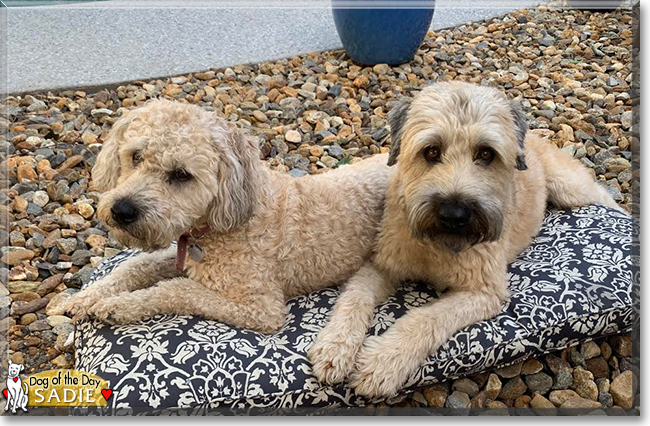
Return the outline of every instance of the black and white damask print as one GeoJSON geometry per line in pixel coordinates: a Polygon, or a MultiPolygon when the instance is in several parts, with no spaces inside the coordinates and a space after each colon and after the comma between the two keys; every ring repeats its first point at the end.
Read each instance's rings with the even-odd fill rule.
{"type": "MultiPolygon", "coordinates": [[[[335,387],[321,386],[312,375],[306,352],[325,323],[339,293],[337,289],[331,288],[289,300],[290,312],[282,329],[276,334],[266,335],[195,317],[162,315],[131,325],[109,326],[95,321],[78,324],[76,368],[98,375],[108,381],[114,392],[102,414],[137,413],[161,413],[168,409],[200,414],[218,408],[232,414],[269,414],[290,411],[296,415],[306,409],[361,406],[368,402],[343,385],[335,387]]],[[[639,226],[628,216],[603,206],[590,206],[571,211],[553,210],[547,212],[543,228],[530,246],[510,265],[508,278],[512,297],[497,317],[470,326],[458,332],[408,380],[404,393],[430,384],[503,366],[587,340],[630,330],[639,320],[639,226]]],[[[409,309],[422,306],[438,296],[422,283],[408,283],[378,309],[369,335],[381,334],[409,309]]],[[[107,274],[135,252],[126,251],[108,260],[96,271],[92,282],[107,274]]],[[[76,408],[71,414],[86,414],[89,409],[76,408]]]]}

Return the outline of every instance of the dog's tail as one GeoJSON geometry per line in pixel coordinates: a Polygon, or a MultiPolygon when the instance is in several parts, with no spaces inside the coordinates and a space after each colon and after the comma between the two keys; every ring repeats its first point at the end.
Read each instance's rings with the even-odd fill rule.
{"type": "Polygon", "coordinates": [[[28,394],[29,387],[26,382],[25,383],[23,380],[22,385],[24,385],[24,391],[25,395],[29,395],[28,394]]]}
{"type": "Polygon", "coordinates": [[[544,168],[549,201],[560,208],[572,208],[595,204],[605,205],[625,212],[616,202],[606,188],[595,181],[587,168],[578,160],[574,158],[566,152],[560,150],[549,142],[540,138],[534,148],[544,168]]]}

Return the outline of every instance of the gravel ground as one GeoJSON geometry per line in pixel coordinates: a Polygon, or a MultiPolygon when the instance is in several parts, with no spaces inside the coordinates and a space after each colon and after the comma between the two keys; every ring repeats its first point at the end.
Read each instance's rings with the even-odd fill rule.
{"type": "Polygon", "coordinates": [[[550,415],[554,414],[627,415],[636,415],[640,414],[639,369],[639,355],[638,334],[627,334],[591,341],[550,354],[491,371],[433,385],[418,392],[369,407],[369,412],[380,414],[390,408],[400,407],[399,414],[417,414],[420,407],[426,407],[435,413],[442,414],[446,411],[437,409],[452,408],[456,414],[481,413],[478,415],[550,415]],[[481,412],[480,408],[494,409],[481,412]]]}
{"type": "MultiPolygon", "coordinates": [[[[385,119],[392,100],[420,89],[430,81],[458,79],[503,87],[510,98],[520,98],[532,128],[580,160],[608,187],[616,200],[628,209],[638,188],[639,171],[631,168],[632,99],[629,92],[632,79],[631,12],[595,13],[544,8],[514,12],[503,17],[429,33],[413,62],[399,66],[358,67],[340,50],[302,55],[272,62],[199,72],[164,80],[140,81],[94,93],[70,90],[6,98],[0,110],[1,189],[0,264],[0,353],[26,366],[26,373],[73,366],[74,354],[68,338],[74,326],[61,308],[102,260],[122,250],[93,215],[99,194],[89,187],[90,170],[108,130],[124,109],[135,108],[150,98],[161,96],[203,105],[256,134],[269,167],[296,176],[325,171],[376,153],[388,151],[390,141],[385,119]]],[[[632,338],[625,336],[587,344],[501,370],[430,387],[401,401],[391,401],[395,406],[466,407],[638,407],[638,358],[632,358],[632,338]]]]}

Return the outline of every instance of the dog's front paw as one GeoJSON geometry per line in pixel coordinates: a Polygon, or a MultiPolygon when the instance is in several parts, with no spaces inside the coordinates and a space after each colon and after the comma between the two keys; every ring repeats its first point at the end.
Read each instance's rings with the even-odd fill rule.
{"type": "Polygon", "coordinates": [[[356,394],[370,398],[394,396],[406,381],[413,370],[408,362],[408,355],[404,352],[409,348],[403,343],[395,342],[382,336],[374,336],[367,339],[357,356],[356,369],[352,374],[351,381],[351,387],[355,389],[356,394]]]}
{"type": "Polygon", "coordinates": [[[87,319],[91,316],[89,313],[92,307],[97,303],[110,297],[114,294],[114,289],[116,282],[110,275],[101,279],[89,287],[72,296],[64,307],[66,313],[67,313],[79,320],[83,320],[87,319]]]}
{"type": "Polygon", "coordinates": [[[105,323],[115,325],[130,323],[141,319],[137,310],[129,303],[128,296],[116,296],[107,298],[96,303],[88,310],[88,314],[92,317],[105,323]]]}
{"type": "Polygon", "coordinates": [[[355,358],[360,346],[360,344],[342,336],[335,330],[326,327],[319,334],[314,344],[307,354],[312,364],[312,370],[314,375],[321,383],[332,384],[341,383],[346,379],[353,367],[355,358]]]}
{"type": "Polygon", "coordinates": [[[101,295],[95,289],[91,288],[86,290],[83,290],[70,298],[64,308],[65,312],[78,320],[87,320],[90,316],[89,311],[94,305],[102,299],[101,295]]]}

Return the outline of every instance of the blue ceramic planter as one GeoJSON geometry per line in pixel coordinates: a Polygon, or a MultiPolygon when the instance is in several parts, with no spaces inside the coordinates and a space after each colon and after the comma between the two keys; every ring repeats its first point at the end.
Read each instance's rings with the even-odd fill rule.
{"type": "MultiPolygon", "coordinates": [[[[336,0],[332,0],[332,10],[335,24],[340,38],[346,51],[353,61],[366,65],[372,65],[380,63],[395,65],[410,61],[423,41],[431,22],[434,11],[434,1],[431,1],[431,8],[425,9],[360,9],[338,8],[336,0]]],[[[373,1],[359,1],[360,6],[371,6],[373,1]]],[[[344,2],[349,8],[350,0],[344,2]]]]}

